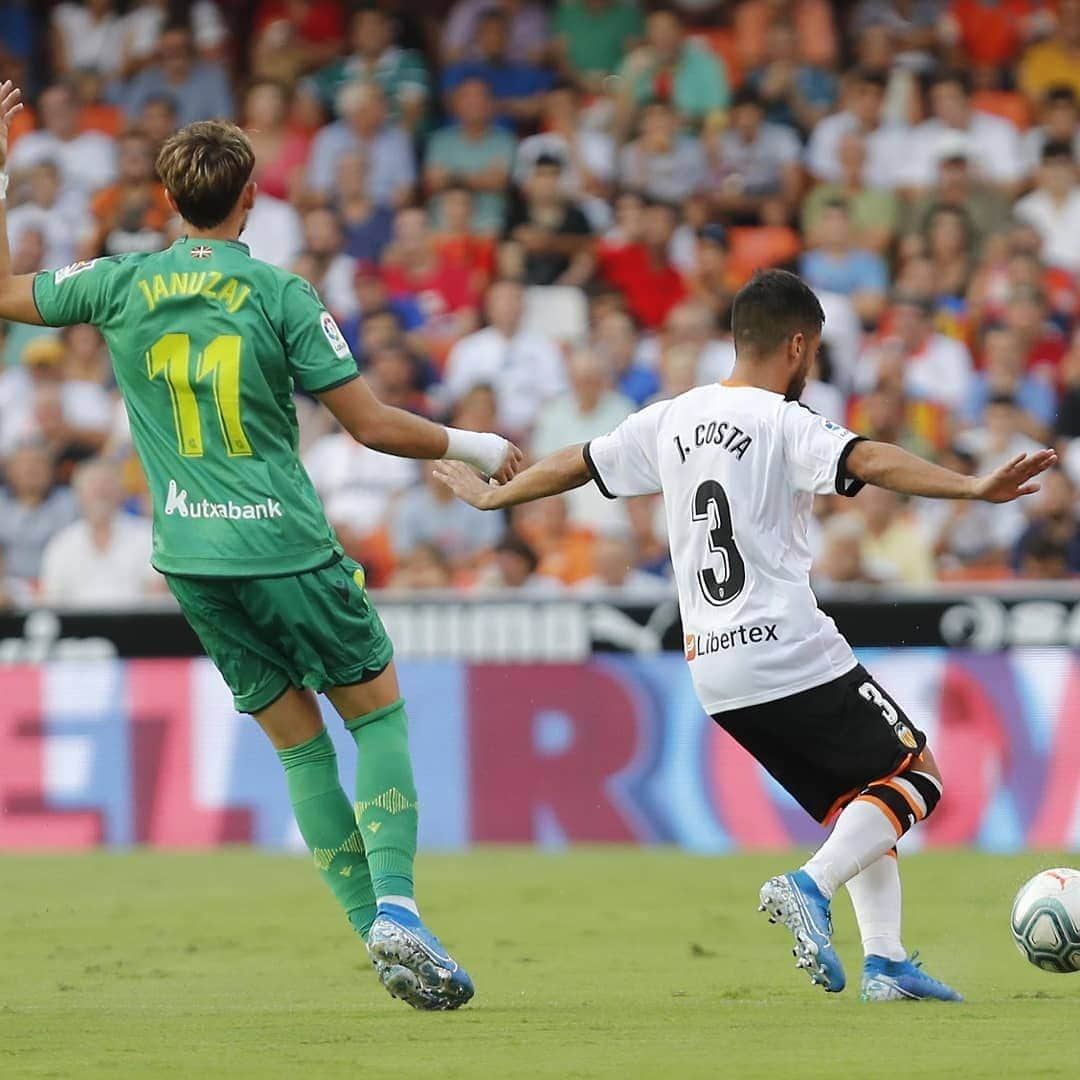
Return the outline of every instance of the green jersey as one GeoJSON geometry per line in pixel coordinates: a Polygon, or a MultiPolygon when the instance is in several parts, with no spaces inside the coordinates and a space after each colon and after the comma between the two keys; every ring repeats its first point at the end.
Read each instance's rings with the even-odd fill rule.
{"type": "Polygon", "coordinates": [[[357,377],[357,366],[334,320],[307,281],[252,258],[240,242],[183,238],[164,251],[98,259],[38,274],[34,282],[35,301],[44,322],[52,326],[89,322],[104,333],[129,418],[134,446],[146,472],[154,509],[154,567],[172,575],[246,578],[300,573],[328,563],[340,549],[300,457],[293,387],[317,394],[357,377]]]}

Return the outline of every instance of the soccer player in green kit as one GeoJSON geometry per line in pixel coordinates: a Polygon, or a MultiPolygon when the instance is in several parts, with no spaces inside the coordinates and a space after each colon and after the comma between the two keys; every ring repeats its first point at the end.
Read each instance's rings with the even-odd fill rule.
{"type": "Polygon", "coordinates": [[[364,942],[386,990],[419,1009],[454,1009],[473,997],[473,982],[420,920],[412,892],[418,813],[407,738],[407,723],[388,638],[365,590],[363,568],[344,556],[299,458],[293,384],[318,397],[351,435],[374,449],[408,458],[462,460],[500,482],[515,474],[522,460],[519,450],[495,434],[458,431],[381,404],[366,386],[335,322],[307,281],[253,259],[239,239],[255,196],[253,149],[242,130],[214,120],[189,125],[166,141],[157,160],[158,173],[188,233],[165,251],[98,259],[32,275],[12,275],[4,207],[8,127],[21,106],[19,91],[9,81],[0,86],[0,318],[34,324],[94,324],[106,339],[153,501],[154,561],[231,691],[238,711],[252,713],[279,753],[298,826],[324,880],[364,942]],[[355,799],[351,804],[340,783],[336,757],[313,691],[326,693],[358,744],[355,799]]]}

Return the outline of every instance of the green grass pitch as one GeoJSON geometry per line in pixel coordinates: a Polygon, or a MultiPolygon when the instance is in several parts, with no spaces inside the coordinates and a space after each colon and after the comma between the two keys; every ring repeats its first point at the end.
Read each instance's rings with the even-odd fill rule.
{"type": "MultiPolygon", "coordinates": [[[[1043,974],[1022,961],[1010,939],[1007,913],[1017,885],[1042,867],[1080,862],[1080,856],[935,854],[905,858],[906,941],[923,951],[929,968],[967,993],[966,1004],[860,1004],[852,990],[828,997],[793,968],[785,932],[754,911],[759,882],[794,862],[785,855],[703,858],[669,851],[591,848],[551,855],[515,849],[421,858],[418,873],[424,913],[477,980],[477,999],[457,1014],[419,1014],[388,998],[378,985],[361,948],[304,859],[237,850],[203,855],[142,853],[60,857],[0,857],[0,1077],[303,1078],[414,1076],[477,1078],[862,1078],[1075,1077],[1080,1059],[1080,977],[1043,974]]],[[[857,987],[860,953],[846,896],[836,905],[837,944],[857,987]]]]}

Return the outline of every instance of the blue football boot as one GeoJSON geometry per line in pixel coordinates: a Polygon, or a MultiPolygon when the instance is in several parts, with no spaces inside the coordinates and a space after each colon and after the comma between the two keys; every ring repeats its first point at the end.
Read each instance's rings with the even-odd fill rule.
{"type": "Polygon", "coordinates": [[[832,993],[841,992],[846,984],[843,968],[838,955],[831,944],[832,925],[830,905],[813,880],[805,871],[800,870],[767,880],[761,888],[759,910],[767,913],[771,922],[777,922],[787,927],[793,935],[795,943],[793,954],[796,958],[796,967],[807,971],[813,983],[832,993]]]}
{"type": "Polygon", "coordinates": [[[434,934],[425,927],[417,915],[397,905],[379,905],[378,914],[368,934],[367,948],[381,982],[390,994],[421,1010],[454,1010],[467,1003],[475,993],[471,978],[450,955],[434,934]]]}
{"type": "Polygon", "coordinates": [[[860,996],[861,1001],[929,1000],[957,1002],[964,1000],[960,994],[947,985],[924,972],[915,952],[911,957],[896,962],[875,954],[865,957],[860,996]]]}

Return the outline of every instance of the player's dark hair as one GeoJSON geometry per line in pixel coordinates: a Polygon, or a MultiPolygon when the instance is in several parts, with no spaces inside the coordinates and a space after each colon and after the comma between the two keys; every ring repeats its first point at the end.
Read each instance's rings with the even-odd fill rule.
{"type": "Polygon", "coordinates": [[[212,228],[221,224],[233,210],[250,178],[254,165],[254,153],[249,139],[238,126],[222,121],[200,121],[186,126],[167,139],[159,152],[156,164],[158,176],[173,199],[183,220],[200,229],[212,228]]]}
{"type": "Polygon", "coordinates": [[[732,312],[732,330],[737,353],[766,358],[796,334],[801,333],[809,337],[820,333],[826,316],[815,293],[797,275],[783,270],[771,269],[758,272],[735,296],[732,312]]]}

